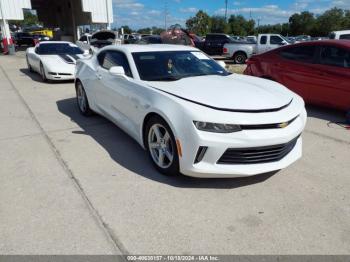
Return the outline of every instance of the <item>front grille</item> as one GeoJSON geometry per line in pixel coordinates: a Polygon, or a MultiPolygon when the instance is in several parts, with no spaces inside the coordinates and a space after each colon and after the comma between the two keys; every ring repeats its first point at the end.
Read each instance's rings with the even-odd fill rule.
{"type": "Polygon", "coordinates": [[[270,146],[247,148],[227,149],[225,153],[222,156],[217,163],[220,164],[260,164],[265,163],[276,162],[282,159],[292,151],[296,144],[299,137],[298,137],[289,142],[285,144],[270,146]]]}
{"type": "Polygon", "coordinates": [[[72,74],[66,73],[58,73],[58,75],[65,76],[72,76],[72,74]]]}

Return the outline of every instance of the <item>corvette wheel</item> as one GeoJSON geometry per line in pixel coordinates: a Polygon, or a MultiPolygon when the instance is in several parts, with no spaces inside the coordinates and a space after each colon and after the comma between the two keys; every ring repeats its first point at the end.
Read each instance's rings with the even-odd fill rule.
{"type": "Polygon", "coordinates": [[[237,64],[244,64],[247,59],[247,57],[244,53],[240,52],[238,52],[238,53],[234,55],[234,62],[237,64]]]}
{"type": "Polygon", "coordinates": [[[29,63],[28,57],[26,57],[27,65],[28,69],[32,74],[33,70],[30,64],[29,63]]]}
{"type": "Polygon", "coordinates": [[[153,117],[147,124],[147,131],[146,135],[147,141],[147,146],[150,157],[154,164],[157,169],[162,173],[166,175],[179,175],[179,159],[177,151],[177,148],[174,136],[170,128],[166,122],[162,118],[158,117],[153,117]]]}
{"type": "Polygon", "coordinates": [[[46,82],[49,80],[46,78],[46,74],[42,63],[40,63],[40,74],[42,78],[43,83],[44,82],[46,82]]]}
{"type": "Polygon", "coordinates": [[[77,82],[76,87],[76,95],[78,107],[81,114],[85,116],[89,116],[92,115],[92,110],[90,109],[88,100],[83,86],[81,83],[82,82],[77,82]]]}

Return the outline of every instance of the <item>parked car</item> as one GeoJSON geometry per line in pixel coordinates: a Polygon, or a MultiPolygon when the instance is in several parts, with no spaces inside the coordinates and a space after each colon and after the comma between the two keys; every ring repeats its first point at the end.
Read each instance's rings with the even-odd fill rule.
{"type": "Polygon", "coordinates": [[[26,59],[28,68],[30,72],[36,72],[40,74],[44,82],[51,80],[74,80],[75,68],[77,60],[84,57],[84,51],[74,44],[70,42],[58,41],[60,42],[53,41],[48,42],[44,42],[38,43],[35,47],[27,49],[26,54],[26,59]]]}
{"type": "Polygon", "coordinates": [[[330,34],[329,38],[335,40],[350,40],[350,30],[344,30],[342,31],[335,31],[330,34]]]}
{"type": "Polygon", "coordinates": [[[162,42],[162,40],[160,36],[158,35],[148,35],[141,38],[141,39],[135,42],[135,44],[161,44],[162,42]]]}
{"type": "Polygon", "coordinates": [[[25,46],[35,46],[35,45],[37,42],[34,37],[34,36],[28,33],[19,32],[14,34],[14,38],[15,44],[19,47],[24,45],[25,46]]]}
{"type": "Polygon", "coordinates": [[[233,59],[234,62],[238,64],[244,64],[247,58],[251,57],[254,54],[258,54],[289,44],[288,40],[282,36],[278,34],[259,34],[257,43],[243,42],[232,41],[224,45],[223,52],[223,56],[233,59]]]}
{"type": "Polygon", "coordinates": [[[119,45],[121,44],[121,40],[116,38],[118,37],[117,36],[115,32],[110,30],[102,30],[92,34],[90,42],[90,53],[93,53],[98,51],[99,49],[109,45],[119,45]]]}
{"type": "Polygon", "coordinates": [[[221,65],[197,49],[189,46],[171,45],[135,45],[109,46],[102,49],[90,59],[77,60],[76,87],[78,109],[83,115],[87,116],[94,112],[101,114],[115,123],[147,150],[151,160],[159,171],[168,175],[182,174],[199,177],[231,177],[248,176],[278,170],[286,167],[302,156],[302,140],[301,136],[306,120],[306,113],[302,98],[276,82],[227,72],[221,65]]]}
{"type": "Polygon", "coordinates": [[[40,34],[33,34],[33,38],[37,40],[38,42],[45,41],[50,41],[51,39],[49,36],[40,34]]]}
{"type": "Polygon", "coordinates": [[[308,41],[311,41],[311,36],[307,35],[300,35],[296,37],[296,43],[308,41]]]}
{"type": "Polygon", "coordinates": [[[223,49],[225,44],[235,41],[232,37],[226,34],[207,34],[204,42],[198,43],[199,44],[195,46],[200,49],[207,54],[215,56],[216,55],[222,55],[223,53],[223,49]]]}
{"type": "Polygon", "coordinates": [[[256,56],[251,57],[247,62],[248,65],[245,74],[274,80],[284,85],[304,98],[307,103],[331,107],[343,110],[350,110],[350,41],[344,40],[334,41],[330,40],[323,41],[307,42],[284,47],[256,56]]]}
{"type": "Polygon", "coordinates": [[[89,50],[91,46],[92,35],[90,34],[86,34],[82,35],[76,43],[78,46],[80,48],[84,50],[89,50]]]}

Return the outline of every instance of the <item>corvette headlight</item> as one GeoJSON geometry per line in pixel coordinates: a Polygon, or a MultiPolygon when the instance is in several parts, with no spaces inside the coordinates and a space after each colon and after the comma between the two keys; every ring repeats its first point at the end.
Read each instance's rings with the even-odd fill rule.
{"type": "Polygon", "coordinates": [[[242,130],[240,126],[238,125],[230,124],[226,124],[212,123],[206,122],[194,121],[194,124],[198,130],[209,132],[220,133],[230,133],[237,132],[242,130]]]}

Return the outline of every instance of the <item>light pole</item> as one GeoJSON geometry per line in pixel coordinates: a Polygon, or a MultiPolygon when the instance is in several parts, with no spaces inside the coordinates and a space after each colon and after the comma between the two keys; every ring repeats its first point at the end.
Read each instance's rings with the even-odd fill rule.
{"type": "Polygon", "coordinates": [[[225,21],[227,21],[228,7],[228,0],[225,0],[225,21]]]}

